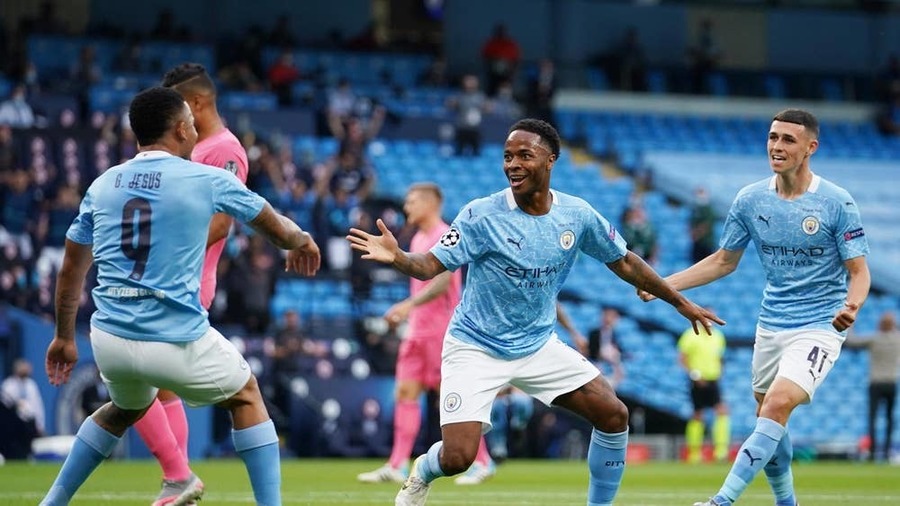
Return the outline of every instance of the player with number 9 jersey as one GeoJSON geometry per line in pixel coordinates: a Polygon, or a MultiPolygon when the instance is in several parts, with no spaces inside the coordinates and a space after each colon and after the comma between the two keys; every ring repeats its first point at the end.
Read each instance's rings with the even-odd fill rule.
{"type": "Polygon", "coordinates": [[[161,151],[144,151],[133,159],[110,169],[94,181],[85,195],[77,217],[67,233],[68,239],[81,244],[91,244],[97,270],[98,286],[92,291],[97,308],[91,324],[109,333],[129,339],[161,341],[191,341],[203,335],[209,327],[206,310],[201,306],[199,294],[200,276],[210,218],[217,212],[225,212],[244,222],[254,219],[264,207],[265,199],[247,189],[232,173],[185,160],[161,151]]]}

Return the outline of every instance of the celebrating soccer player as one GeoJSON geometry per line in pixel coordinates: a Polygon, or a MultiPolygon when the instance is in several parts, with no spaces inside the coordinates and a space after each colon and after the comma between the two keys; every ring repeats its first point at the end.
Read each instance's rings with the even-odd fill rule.
{"type": "MultiPolygon", "coordinates": [[[[68,232],[63,263],[58,279],[56,297],[56,332],[46,354],[46,371],[52,385],[66,383],[78,358],[75,342],[75,317],[82,286],[91,263],[96,263],[98,284],[92,293],[97,309],[91,319],[91,346],[111,399],[82,423],[71,451],[41,505],[66,505],[91,472],[110,454],[128,427],[141,418],[156,398],[158,388],[168,388],[192,405],[216,404],[232,412],[234,447],[246,466],[257,504],[280,506],[280,461],[277,435],[265,407],[254,375],[236,347],[210,326],[200,301],[199,288],[209,222],[215,213],[224,212],[250,225],[287,253],[286,268],[310,276],[317,272],[321,261],[319,249],[309,234],[275,211],[264,199],[249,190],[231,173],[188,161],[198,137],[191,111],[179,92],[156,86],[136,95],[128,113],[140,149],[135,158],[103,173],[91,185],[68,232]]],[[[200,497],[204,489],[196,487],[173,502],[183,505],[200,497]]]]}
{"type": "Polygon", "coordinates": [[[510,128],[504,149],[503,167],[510,188],[466,204],[443,237],[426,253],[404,253],[384,223],[378,220],[379,236],[352,228],[348,237],[353,248],[362,252],[364,259],[382,262],[418,279],[428,279],[468,264],[467,284],[444,339],[440,411],[443,438],[416,460],[394,503],[400,506],[424,505],[433,479],[464,472],[474,460],[484,427],[490,427],[491,406],[497,393],[509,383],[545,403],[562,406],[586,418],[594,427],[588,457],[590,476],[588,505],[611,506],[625,469],[628,411],[596,367],[554,335],[557,295],[580,251],[601,261],[624,280],[667,301],[696,326],[724,322],[676,292],[641,259],[626,250],[625,243],[608,221],[581,199],[549,189],[551,171],[561,152],[558,132],[545,121],[524,118],[510,128]]]}
{"type": "MultiPolygon", "coordinates": [[[[809,403],[839,357],[846,332],[853,323],[869,292],[870,277],[866,261],[868,247],[858,209],[849,192],[811,172],[810,159],[818,147],[819,123],[814,115],[804,110],[790,109],[775,114],[768,135],[768,160],[774,176],[744,187],[735,198],[726,220],[719,250],[687,269],[666,278],[675,289],[683,290],[709,283],[733,272],[751,239],[766,273],[767,283],[760,312],[752,361],[752,385],[759,409],[755,431],[745,440],[723,485],[713,498],[694,506],[729,506],[736,501],[760,470],[764,470],[779,506],[796,505],[791,466],[793,451],[786,425],[792,412],[800,404],[809,403]]],[[[648,293],[640,293],[644,301],[652,298],[648,293]]]]}

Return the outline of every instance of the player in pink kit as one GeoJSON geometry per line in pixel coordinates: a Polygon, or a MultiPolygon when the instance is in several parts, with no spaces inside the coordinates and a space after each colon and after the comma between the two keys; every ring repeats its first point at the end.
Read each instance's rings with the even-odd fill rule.
{"type": "MultiPolygon", "coordinates": [[[[163,487],[153,506],[178,506],[192,503],[192,498],[202,494],[203,484],[189,468],[187,452],[188,426],[182,401],[174,393],[161,389],[157,397],[143,418],[134,425],[141,437],[158,461],[163,471],[163,487]]],[[[242,183],[246,183],[248,172],[248,161],[246,153],[236,136],[226,128],[217,110],[215,85],[202,65],[191,63],[185,63],[171,69],[164,77],[162,85],[178,91],[190,107],[198,134],[198,141],[191,155],[192,161],[227,170],[235,174],[242,183]]],[[[200,287],[200,301],[205,310],[209,308],[215,295],[216,283],[216,268],[233,220],[227,215],[220,212],[211,219],[200,287]]]]}
{"type": "MultiPolygon", "coordinates": [[[[461,293],[461,272],[446,272],[428,281],[410,279],[410,297],[391,306],[384,315],[389,325],[396,326],[408,319],[408,332],[400,347],[396,368],[396,378],[393,449],[388,462],[377,470],[359,474],[357,478],[362,482],[402,482],[406,479],[407,465],[421,425],[420,395],[427,390],[439,391],[441,358],[443,338],[461,293]]],[[[409,223],[419,229],[411,240],[410,251],[427,252],[450,227],[441,217],[443,197],[438,186],[430,183],[421,183],[410,186],[403,206],[409,223]]],[[[483,441],[479,455],[487,466],[490,459],[483,441]]]]}

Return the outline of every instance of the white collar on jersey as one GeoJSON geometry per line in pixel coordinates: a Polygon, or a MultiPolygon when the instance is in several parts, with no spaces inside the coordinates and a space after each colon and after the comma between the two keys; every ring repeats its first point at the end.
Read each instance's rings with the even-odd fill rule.
{"type": "Polygon", "coordinates": [[[168,157],[172,157],[176,156],[166,151],[158,150],[151,150],[137,153],[134,157],[134,159],[148,159],[168,157]]]}
{"type": "MultiPolygon", "coordinates": [[[[814,173],[811,182],[807,190],[808,193],[816,193],[818,189],[821,182],[821,177],[815,174],[814,173]]],[[[777,176],[772,176],[768,188],[771,190],[777,190],[776,183],[777,176]]]]}
{"type": "MultiPolygon", "coordinates": [[[[510,210],[515,209],[517,206],[511,188],[507,188],[503,191],[505,192],[506,201],[510,210]]],[[[559,200],[555,190],[551,189],[550,190],[552,205],[556,205],[559,200]]]]}

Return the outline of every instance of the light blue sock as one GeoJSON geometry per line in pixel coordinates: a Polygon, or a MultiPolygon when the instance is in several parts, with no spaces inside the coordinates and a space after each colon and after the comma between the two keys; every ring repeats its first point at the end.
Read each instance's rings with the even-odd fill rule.
{"type": "Polygon", "coordinates": [[[247,470],[257,506],[281,506],[281,500],[280,485],[281,481],[280,464],[280,457],[277,434],[273,422],[269,420],[242,430],[233,430],[232,434],[235,450],[243,461],[247,470]]]}
{"type": "Polygon", "coordinates": [[[765,473],[776,499],[776,506],[795,506],[796,500],[793,484],[793,479],[791,465],[793,454],[793,449],[789,434],[786,430],[777,447],[771,459],[764,468],[765,473]]]}
{"type": "Polygon", "coordinates": [[[99,426],[92,418],[88,417],[82,424],[77,433],[74,444],[49,492],[40,504],[44,506],[67,505],[76,491],[88,477],[111,453],[121,438],[116,436],[99,426]]]}
{"type": "Polygon", "coordinates": [[[444,472],[440,466],[440,452],[443,445],[442,441],[438,441],[431,446],[425,455],[425,458],[420,461],[418,469],[419,477],[426,483],[430,483],[437,478],[445,476],[444,472]]]}
{"type": "Polygon", "coordinates": [[[785,433],[785,428],[771,419],[760,417],[753,432],[742,445],[735,460],[734,464],[716,498],[726,500],[722,506],[729,506],[738,499],[755,476],[771,459],[785,433]]]}
{"type": "Polygon", "coordinates": [[[590,474],[587,506],[611,506],[619,488],[625,469],[625,458],[628,439],[628,430],[618,433],[605,433],[593,428],[587,460],[590,474]]]}

